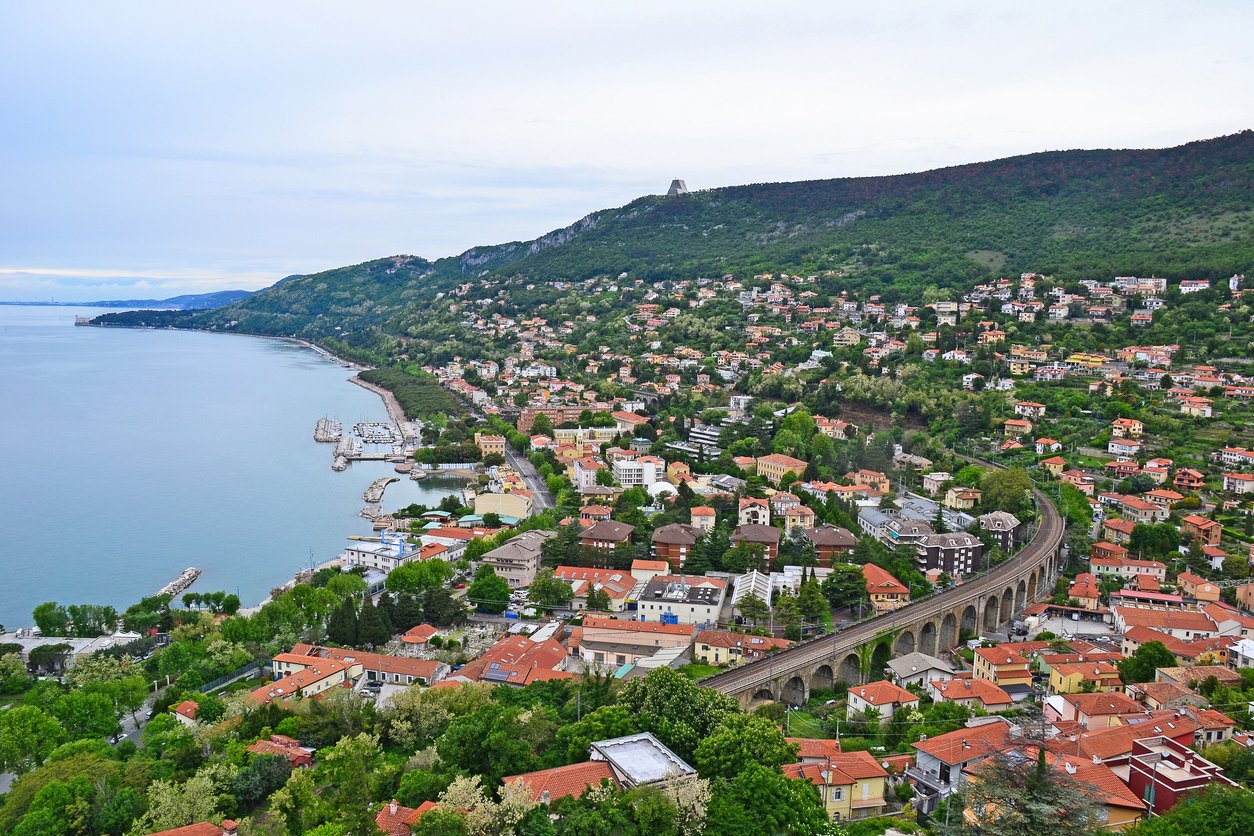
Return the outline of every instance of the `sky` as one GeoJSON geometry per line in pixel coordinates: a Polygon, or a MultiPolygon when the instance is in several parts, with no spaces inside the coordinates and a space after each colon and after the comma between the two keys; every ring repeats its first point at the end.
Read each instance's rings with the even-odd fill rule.
{"type": "Polygon", "coordinates": [[[830,2],[421,2],[12,2],[0,4],[0,301],[146,298],[233,288],[258,289],[284,277],[401,253],[436,258],[482,244],[531,239],[592,212],[665,190],[673,177],[695,189],[755,182],[901,173],[1045,150],[1164,147],[1254,128],[1254,2],[830,2]]]}

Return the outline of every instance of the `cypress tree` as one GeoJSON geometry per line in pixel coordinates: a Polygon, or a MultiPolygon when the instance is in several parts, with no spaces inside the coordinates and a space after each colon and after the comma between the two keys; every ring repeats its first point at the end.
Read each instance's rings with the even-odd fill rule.
{"type": "Polygon", "coordinates": [[[373,649],[388,642],[392,635],[381,610],[375,606],[371,598],[367,596],[362,606],[358,619],[358,639],[361,644],[368,645],[373,649]]]}
{"type": "Polygon", "coordinates": [[[327,629],[328,639],[332,643],[350,647],[356,645],[358,634],[358,617],[351,598],[345,598],[338,607],[333,611],[329,620],[327,629]]]}

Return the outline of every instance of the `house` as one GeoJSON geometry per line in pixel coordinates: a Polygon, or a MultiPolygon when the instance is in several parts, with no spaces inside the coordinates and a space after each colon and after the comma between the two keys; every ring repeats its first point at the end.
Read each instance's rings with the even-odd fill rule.
{"type": "Polygon", "coordinates": [[[733,666],[746,661],[756,661],[770,652],[788,647],[791,643],[784,639],[737,633],[725,630],[705,630],[698,633],[693,648],[693,660],[709,665],[722,666],[733,666]]]}
{"type": "Polygon", "coordinates": [[[710,628],[717,623],[726,590],[727,581],[719,578],[664,575],[649,580],[639,594],[637,605],[637,618],[641,621],[659,621],[669,624],[694,624],[710,628]]]}
{"type": "Polygon", "coordinates": [[[943,501],[946,506],[955,510],[973,510],[979,503],[983,493],[978,489],[955,486],[951,486],[947,491],[943,501]]]}
{"type": "Polygon", "coordinates": [[[504,458],[506,451],[506,441],[505,436],[474,433],[474,443],[479,449],[483,457],[495,455],[504,458]]]}
{"type": "Polygon", "coordinates": [[[913,780],[920,797],[919,809],[925,812],[933,812],[939,802],[960,790],[964,782],[963,769],[1004,749],[1011,743],[1012,726],[1001,719],[980,725],[959,729],[911,744],[917,752],[917,765],[907,771],[907,777],[913,780]]]}
{"type": "Polygon", "coordinates": [[[857,543],[857,538],[853,533],[841,527],[826,524],[805,530],[805,535],[815,546],[819,560],[820,566],[830,566],[839,561],[840,557],[853,549],[857,543]]]}
{"type": "Polygon", "coordinates": [[[1017,652],[996,647],[982,647],[974,649],[974,662],[973,673],[975,678],[980,678],[994,683],[1016,696],[1030,689],[1032,681],[1028,660],[1017,652]]]}
{"type": "Polygon", "coordinates": [[[1212,638],[1218,634],[1218,628],[1214,621],[1203,612],[1128,606],[1112,606],[1113,622],[1117,630],[1123,634],[1135,626],[1142,626],[1165,633],[1186,641],[1201,638],[1212,638]]]}
{"type": "Polygon", "coordinates": [[[1013,698],[1003,689],[989,680],[967,676],[960,679],[936,680],[927,684],[928,694],[937,702],[951,702],[963,706],[977,708],[986,712],[995,712],[1009,710],[1013,707],[1013,698]]]}
{"type": "Polygon", "coordinates": [[[766,555],[768,567],[774,567],[778,558],[779,545],[782,533],[780,529],[765,525],[740,525],[734,529],[731,540],[734,547],[742,543],[762,546],[766,555]]]}
{"type": "MultiPolygon", "coordinates": [[[[1114,575],[1128,580],[1149,577],[1161,583],[1166,580],[1166,564],[1159,561],[1151,561],[1112,557],[1090,557],[1090,570],[1097,575],[1114,575]]],[[[1094,549],[1102,548],[1106,550],[1121,548],[1108,543],[1096,543],[1094,549]]]]}
{"type": "Polygon", "coordinates": [[[542,549],[544,542],[556,536],[556,532],[537,529],[525,532],[510,539],[500,546],[485,553],[480,557],[479,564],[491,567],[496,574],[507,582],[511,589],[527,588],[535,578],[541,564],[542,556],[542,549]]]}
{"type": "Polygon", "coordinates": [[[1009,419],[1004,422],[1004,433],[1006,437],[1019,438],[1032,433],[1033,426],[1031,422],[1023,419],[1009,419]]]}
{"type": "Polygon", "coordinates": [[[794,531],[804,531],[814,527],[816,520],[815,512],[803,504],[788,508],[784,513],[784,529],[785,535],[792,535],[794,531]]]}
{"type": "Polygon", "coordinates": [[[652,535],[651,552],[656,559],[666,561],[673,570],[681,568],[694,547],[700,532],[690,524],[675,523],[657,528],[652,535]]]}
{"type": "Polygon", "coordinates": [[[1122,457],[1133,458],[1139,454],[1142,446],[1140,442],[1122,438],[1113,438],[1108,441],[1107,451],[1109,454],[1122,457]]]}
{"type": "Polygon", "coordinates": [[[1119,715],[1134,714],[1141,712],[1141,706],[1133,699],[1119,690],[1105,693],[1067,693],[1049,697],[1046,702],[1046,719],[1058,719],[1075,722],[1087,729],[1097,730],[1119,724],[1119,715]]]}
{"type": "Polygon", "coordinates": [[[285,701],[295,697],[306,698],[316,696],[332,688],[343,687],[350,683],[354,675],[350,673],[354,666],[335,659],[311,657],[292,653],[280,653],[273,658],[272,663],[277,679],[252,691],[252,698],[259,703],[268,703],[275,700],[285,701]],[[285,670],[292,671],[284,675],[285,670]]]}
{"type": "MultiPolygon", "coordinates": [[[[554,576],[571,584],[573,597],[570,607],[575,610],[586,609],[589,592],[597,590],[604,592],[609,601],[608,610],[612,612],[623,611],[627,606],[627,599],[639,580],[634,574],[615,568],[601,568],[560,565],[554,568],[554,576]]],[[[664,574],[670,570],[669,564],[664,561],[658,561],[662,569],[647,574],[646,580],[657,574],[664,574]]]]}
{"type": "Polygon", "coordinates": [[[534,682],[573,678],[574,674],[567,670],[568,650],[552,638],[534,642],[530,637],[518,635],[505,635],[478,657],[447,676],[444,682],[459,683],[485,682],[496,685],[523,687],[534,682]]]}
{"type": "Polygon", "coordinates": [[[760,498],[746,497],[739,500],[738,509],[738,521],[740,525],[769,525],[771,514],[770,505],[767,499],[760,498]]]}
{"type": "Polygon", "coordinates": [[[1223,473],[1223,482],[1224,490],[1239,494],[1245,494],[1254,493],[1254,475],[1242,473],[1223,473]]]}
{"type": "Polygon", "coordinates": [[[229,819],[223,819],[221,825],[216,825],[210,822],[200,822],[167,830],[152,832],[147,836],[234,836],[238,831],[237,823],[229,819]]]}
{"type": "Polygon", "coordinates": [[[1117,667],[1106,661],[1086,661],[1069,664],[1063,663],[1050,665],[1050,690],[1056,694],[1072,694],[1090,690],[1100,692],[1113,691],[1122,687],[1122,681],[1117,667]]]}
{"type": "Polygon", "coordinates": [[[1196,469],[1182,467],[1177,469],[1176,473],[1173,479],[1173,485],[1176,489],[1191,492],[1197,492],[1202,490],[1205,486],[1205,475],[1196,469]]]}
{"type": "Polygon", "coordinates": [[[634,526],[611,520],[606,520],[595,523],[583,531],[580,537],[581,546],[605,552],[612,551],[621,545],[630,545],[634,526]]]}
{"type": "Polygon", "coordinates": [[[898,709],[914,710],[919,707],[919,697],[887,680],[881,680],[854,688],[850,688],[847,695],[847,718],[856,718],[866,711],[874,711],[884,720],[889,720],[898,709]]]}
{"type": "Polygon", "coordinates": [[[406,631],[401,637],[403,644],[412,649],[417,650],[425,649],[428,645],[431,639],[438,634],[438,630],[435,626],[428,624],[419,624],[406,631]]]}
{"type": "Polygon", "coordinates": [[[945,484],[952,481],[953,477],[951,473],[943,471],[924,474],[922,481],[922,488],[924,492],[934,496],[940,493],[945,484]]]}
{"type": "Polygon", "coordinates": [[[589,456],[576,460],[573,464],[571,469],[572,475],[571,479],[577,491],[598,486],[597,473],[606,469],[604,463],[594,457],[589,456]]]}
{"type": "Polygon", "coordinates": [[[1114,438],[1139,438],[1142,436],[1144,427],[1142,422],[1136,419],[1126,418],[1116,418],[1111,423],[1111,433],[1114,438]]]}
{"type": "Polygon", "coordinates": [[[1015,516],[1003,511],[995,511],[977,517],[980,529],[989,532],[998,548],[1008,554],[1013,551],[1016,540],[1016,535],[1021,523],[1015,516]]]}
{"type": "Polygon", "coordinates": [[[714,529],[716,522],[716,513],[713,508],[701,506],[691,508],[690,513],[691,526],[699,532],[709,532],[714,529]]]}
{"type": "Polygon", "coordinates": [[[761,456],[756,459],[757,473],[778,488],[785,475],[790,474],[799,478],[805,473],[807,462],[782,454],[775,453],[765,456],[761,456]]]}
{"type": "Polygon", "coordinates": [[[846,473],[844,478],[856,485],[864,485],[882,494],[889,493],[891,489],[890,479],[885,473],[864,468],[854,472],[846,473]]]}
{"type": "Polygon", "coordinates": [[[1092,573],[1079,573],[1069,588],[1067,596],[1069,600],[1073,599],[1078,602],[1078,606],[1087,610],[1097,610],[1099,603],[1100,591],[1097,579],[1092,573]]]}
{"type": "Polygon", "coordinates": [[[1182,536],[1196,538],[1204,545],[1219,546],[1222,538],[1222,524],[1215,520],[1197,515],[1189,515],[1182,519],[1180,529],[1182,536]]]}
{"type": "Polygon", "coordinates": [[[491,512],[503,517],[512,517],[521,520],[531,515],[533,508],[532,496],[530,491],[522,490],[517,490],[506,493],[487,492],[476,495],[474,499],[474,514],[481,516],[491,512]]]}
{"type": "Polygon", "coordinates": [[[247,752],[259,755],[272,755],[285,758],[292,768],[308,767],[312,765],[313,760],[312,755],[313,749],[300,746],[299,741],[286,735],[278,734],[271,734],[268,740],[259,739],[246,748],[247,752]]]}
{"type": "Polygon", "coordinates": [[[1133,741],[1129,759],[1127,785],[1137,797],[1145,799],[1152,815],[1160,815],[1171,808],[1186,796],[1203,790],[1213,784],[1228,787],[1239,786],[1225,776],[1221,768],[1173,738],[1164,735],[1141,738],[1133,741]]]}
{"type": "Polygon", "coordinates": [[[1120,499],[1120,509],[1122,514],[1135,522],[1150,524],[1165,521],[1170,513],[1170,509],[1157,503],[1147,501],[1136,496],[1122,495],[1120,499]]]}
{"type": "Polygon", "coordinates": [[[1016,416],[1031,419],[1040,419],[1044,417],[1046,412],[1046,405],[1028,401],[1019,401],[1014,406],[1014,412],[1016,416]]]}
{"type": "Polygon", "coordinates": [[[1058,440],[1047,437],[1040,437],[1035,440],[1035,448],[1037,455],[1041,455],[1058,452],[1062,449],[1062,444],[1058,440]]]}
{"type": "Polygon", "coordinates": [[[806,780],[814,785],[830,818],[836,821],[847,821],[881,815],[885,810],[888,773],[870,752],[861,751],[848,753],[836,752],[819,762],[807,761],[782,765],[781,770],[786,778],[806,780]]]}
{"type": "Polygon", "coordinates": [[[375,819],[376,827],[387,836],[411,836],[414,827],[423,814],[438,806],[435,802],[425,801],[417,808],[409,808],[399,804],[394,799],[381,808],[375,819]]]}
{"type": "Polygon", "coordinates": [[[904,688],[912,684],[924,686],[933,681],[953,679],[954,669],[950,664],[936,657],[916,651],[893,659],[888,662],[888,667],[896,684],[904,688]]]}
{"type": "Polygon", "coordinates": [[[192,700],[184,700],[176,706],[171,709],[176,720],[182,725],[192,728],[200,726],[196,719],[196,715],[199,707],[198,703],[192,700]]]}
{"type": "Polygon", "coordinates": [[[861,566],[871,604],[876,613],[887,612],[908,605],[910,597],[910,590],[890,573],[874,564],[868,563],[861,566]]]}
{"type": "Polygon", "coordinates": [[[1186,598],[1190,598],[1203,603],[1219,602],[1221,590],[1218,586],[1204,578],[1189,571],[1178,573],[1176,580],[1177,585],[1181,592],[1186,598]]]}
{"type": "Polygon", "coordinates": [[[644,732],[637,734],[591,743],[590,757],[592,761],[603,761],[608,763],[613,776],[617,783],[626,790],[641,786],[658,786],[691,779],[696,776],[696,771],[650,733],[644,732]]]}
{"type": "Polygon", "coordinates": [[[1102,536],[1114,544],[1125,544],[1130,542],[1132,533],[1136,524],[1131,520],[1112,518],[1103,521],[1101,527],[1102,536]]]}
{"type": "Polygon", "coordinates": [[[580,797],[589,787],[599,787],[604,781],[616,787],[620,785],[607,761],[596,760],[505,777],[501,780],[506,787],[517,784],[526,787],[527,793],[533,802],[546,805],[555,800],[569,796],[580,797]]]}
{"type": "Polygon", "coordinates": [[[1054,478],[1058,478],[1067,467],[1067,463],[1065,459],[1060,456],[1053,456],[1039,461],[1040,466],[1054,478]]]}
{"type": "Polygon", "coordinates": [[[1096,486],[1094,477],[1082,471],[1072,469],[1063,471],[1059,477],[1062,481],[1075,487],[1085,495],[1090,497],[1094,495],[1096,486]]]}
{"type": "MultiPolygon", "coordinates": [[[[291,653],[280,655],[291,657],[302,657],[316,661],[334,660],[352,666],[347,677],[353,679],[364,675],[366,680],[405,685],[431,685],[445,677],[450,672],[447,664],[438,661],[390,655],[358,650],[327,647],[298,643],[293,646],[291,653]]],[[[288,672],[294,671],[301,665],[308,667],[310,662],[288,660],[283,668],[288,672]]],[[[277,670],[280,657],[276,656],[272,664],[277,670]]]]}

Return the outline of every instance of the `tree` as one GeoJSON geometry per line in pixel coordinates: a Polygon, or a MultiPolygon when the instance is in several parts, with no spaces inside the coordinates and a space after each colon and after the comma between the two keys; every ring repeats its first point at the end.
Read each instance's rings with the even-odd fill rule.
{"type": "Polygon", "coordinates": [[[0,693],[13,694],[27,690],[32,682],[26,667],[18,653],[9,653],[0,656],[0,693]]]}
{"type": "Polygon", "coordinates": [[[476,578],[467,591],[467,599],[485,612],[498,613],[504,612],[510,601],[511,591],[507,582],[503,579],[497,576],[490,566],[482,565],[476,574],[476,578]]]}
{"type": "Polygon", "coordinates": [[[147,790],[149,805],[148,811],[136,821],[131,832],[150,833],[183,827],[217,817],[220,794],[214,777],[220,774],[221,765],[204,767],[184,783],[166,780],[157,780],[147,790]]]}
{"type": "Polygon", "coordinates": [[[822,581],[821,590],[833,608],[851,608],[868,601],[866,580],[860,567],[848,564],[837,564],[832,567],[832,572],[822,581]]]}
{"type": "Polygon", "coordinates": [[[713,782],[708,817],[711,822],[717,822],[719,836],[758,836],[762,834],[800,834],[821,833],[828,822],[828,817],[813,786],[806,781],[786,779],[777,769],[750,763],[732,781],[718,780],[713,782]]]}
{"type": "Polygon", "coordinates": [[[570,584],[554,575],[554,571],[547,567],[539,570],[529,587],[529,600],[546,607],[554,608],[568,605],[573,598],[573,590],[570,584]]]}
{"type": "Polygon", "coordinates": [[[358,642],[367,645],[373,649],[388,642],[391,638],[392,632],[381,610],[375,606],[371,598],[367,596],[363,603],[358,618],[358,642]]]}
{"type": "Polygon", "coordinates": [[[610,607],[610,598],[608,593],[603,589],[597,587],[588,591],[586,598],[586,609],[594,611],[608,611],[610,607]]]}
{"type": "Polygon", "coordinates": [[[784,590],[780,590],[773,596],[773,609],[775,620],[785,625],[785,637],[795,641],[800,639],[800,627],[802,616],[797,597],[784,590]]]}
{"type": "Polygon", "coordinates": [[[984,505],[991,510],[999,510],[1018,515],[1023,513],[1029,504],[1032,486],[1031,480],[1024,469],[1016,467],[1002,469],[990,470],[984,473],[981,480],[984,505]]]}
{"type": "Polygon", "coordinates": [[[0,771],[9,771],[20,775],[42,764],[46,758],[66,737],[62,724],[54,717],[31,705],[22,705],[0,712],[0,771]]]}
{"type": "Polygon", "coordinates": [[[387,590],[396,593],[404,592],[417,593],[443,586],[453,575],[452,567],[445,561],[439,558],[431,558],[426,560],[412,561],[401,565],[389,573],[386,582],[387,590]]]}
{"type": "Polygon", "coordinates": [[[258,755],[234,777],[231,786],[233,794],[238,801],[249,806],[254,805],[270,797],[270,795],[284,785],[290,776],[292,769],[285,757],[277,755],[258,755]]]}
{"type": "Polygon", "coordinates": [[[1151,641],[1143,644],[1129,657],[1124,658],[1117,663],[1122,681],[1127,684],[1149,682],[1154,680],[1158,668],[1172,667],[1176,665],[1175,656],[1160,641],[1151,641]]]}
{"type": "Polygon", "coordinates": [[[830,607],[822,591],[819,583],[813,576],[800,585],[797,601],[801,613],[807,620],[818,621],[830,612],[830,607]]]}
{"type": "Polygon", "coordinates": [[[590,744],[594,741],[614,738],[628,735],[638,732],[639,728],[635,720],[622,706],[602,706],[587,714],[579,721],[567,724],[558,729],[555,736],[559,752],[563,754],[567,763],[581,762],[587,758],[590,744]]]}
{"type": "Polygon", "coordinates": [[[1247,790],[1212,784],[1201,792],[1189,795],[1163,814],[1144,820],[1135,827],[1125,832],[1133,836],[1244,836],[1249,830],[1249,823],[1254,820],[1254,795],[1247,790]]]}
{"type": "Polygon", "coordinates": [[[768,620],[771,611],[765,601],[754,593],[750,592],[742,597],[735,607],[742,617],[755,624],[768,620]]]}
{"type": "Polygon", "coordinates": [[[356,609],[351,598],[346,597],[332,613],[327,626],[327,639],[332,643],[348,647],[356,645],[358,638],[358,618],[356,609]]]}
{"type": "Polygon", "coordinates": [[[1000,753],[985,760],[966,792],[965,806],[979,816],[979,831],[994,836],[1021,836],[1026,833],[1089,834],[1098,821],[1099,801],[1064,770],[1048,764],[1044,749],[1040,749],[1035,757],[1025,757],[1023,752],[1000,753]]]}
{"type": "Polygon", "coordinates": [[[423,597],[422,604],[423,618],[430,623],[440,626],[454,626],[465,622],[467,618],[467,612],[463,603],[452,595],[448,588],[440,588],[428,590],[423,597]]]}
{"type": "Polygon", "coordinates": [[[342,823],[354,834],[376,834],[373,810],[371,804],[373,784],[371,766],[372,761],[380,754],[379,738],[362,732],[356,735],[343,737],[332,747],[321,754],[321,767],[330,779],[336,793],[336,807],[340,811],[342,823]]]}
{"type": "Polygon", "coordinates": [[[683,759],[690,762],[699,742],[710,734],[727,716],[740,710],[733,699],[710,689],[703,688],[683,675],[669,668],[659,668],[642,677],[628,681],[620,695],[618,702],[636,721],[643,730],[651,732],[683,759]]]}
{"type": "Polygon", "coordinates": [[[44,636],[69,636],[69,616],[66,609],[55,602],[45,602],[35,607],[32,614],[34,621],[44,636]]]}
{"type": "Polygon", "coordinates": [[[754,763],[773,768],[796,761],[797,745],[788,743],[774,722],[762,715],[729,714],[714,731],[697,745],[695,752],[695,765],[702,776],[708,778],[723,778],[729,781],[734,780],[749,764],[754,763]]]}
{"type": "Polygon", "coordinates": [[[83,691],[74,691],[62,697],[53,708],[53,713],[65,729],[70,739],[99,739],[112,737],[118,730],[117,718],[113,701],[107,695],[83,691]]]}

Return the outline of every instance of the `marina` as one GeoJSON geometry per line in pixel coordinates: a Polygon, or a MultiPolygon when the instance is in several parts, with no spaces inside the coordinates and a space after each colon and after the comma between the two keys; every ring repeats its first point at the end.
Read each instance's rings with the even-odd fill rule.
{"type": "Polygon", "coordinates": [[[342,424],[337,420],[330,419],[324,417],[319,419],[316,425],[314,433],[314,441],[322,443],[332,443],[340,441],[342,437],[342,424]]]}
{"type": "Polygon", "coordinates": [[[398,477],[390,476],[377,479],[363,492],[363,499],[368,503],[381,503],[386,487],[391,483],[399,481],[398,477]]]}

